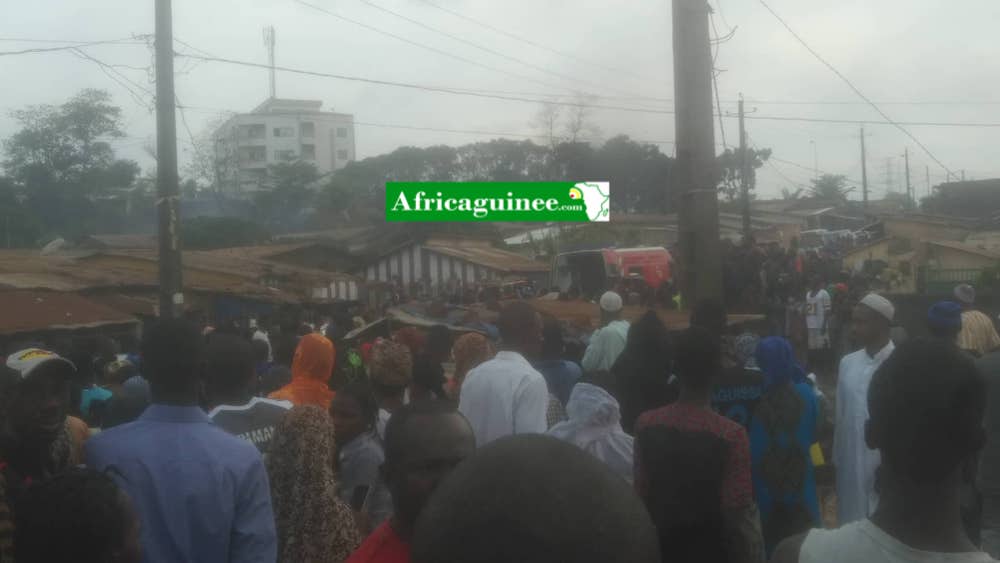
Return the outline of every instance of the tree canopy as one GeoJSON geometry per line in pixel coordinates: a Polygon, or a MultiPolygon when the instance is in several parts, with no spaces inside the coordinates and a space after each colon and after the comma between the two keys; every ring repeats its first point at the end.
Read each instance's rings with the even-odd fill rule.
{"type": "Polygon", "coordinates": [[[854,187],[848,187],[846,177],[842,175],[824,174],[818,178],[811,180],[812,185],[808,189],[811,196],[815,198],[833,201],[846,201],[848,194],[854,190],[854,187]]]}

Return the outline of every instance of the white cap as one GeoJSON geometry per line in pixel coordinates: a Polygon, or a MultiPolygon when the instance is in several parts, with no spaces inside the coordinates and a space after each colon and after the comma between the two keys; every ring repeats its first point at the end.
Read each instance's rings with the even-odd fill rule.
{"type": "Polygon", "coordinates": [[[76,369],[74,364],[68,360],[52,352],[36,348],[30,348],[13,353],[7,357],[6,366],[20,373],[22,379],[29,377],[32,373],[42,365],[51,362],[60,362],[66,365],[73,371],[76,369]]]}
{"type": "Polygon", "coordinates": [[[600,306],[602,310],[611,313],[619,312],[623,307],[623,302],[621,296],[617,293],[613,291],[607,291],[600,297],[600,306]]]}
{"type": "Polygon", "coordinates": [[[887,299],[874,293],[868,293],[859,303],[869,308],[882,316],[891,322],[893,321],[895,309],[892,303],[887,299]]]}

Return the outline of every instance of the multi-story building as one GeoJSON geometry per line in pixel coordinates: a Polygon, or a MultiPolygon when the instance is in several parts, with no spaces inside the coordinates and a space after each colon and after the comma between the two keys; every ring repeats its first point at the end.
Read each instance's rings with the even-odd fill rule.
{"type": "Polygon", "coordinates": [[[235,115],[224,123],[214,134],[216,168],[221,191],[235,195],[252,193],[263,187],[269,165],[300,160],[314,164],[321,175],[341,168],[355,159],[355,136],[353,115],[322,111],[322,101],[269,98],[249,113],[235,115]]]}

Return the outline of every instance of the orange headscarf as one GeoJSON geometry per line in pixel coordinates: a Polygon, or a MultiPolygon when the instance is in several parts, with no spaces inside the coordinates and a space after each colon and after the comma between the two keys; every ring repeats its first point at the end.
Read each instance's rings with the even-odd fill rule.
{"type": "Polygon", "coordinates": [[[328,385],[334,365],[336,353],[333,343],[323,335],[312,333],[301,338],[293,359],[292,368],[292,380],[289,384],[269,395],[271,399],[291,401],[295,406],[314,405],[327,410],[335,394],[328,385]]]}

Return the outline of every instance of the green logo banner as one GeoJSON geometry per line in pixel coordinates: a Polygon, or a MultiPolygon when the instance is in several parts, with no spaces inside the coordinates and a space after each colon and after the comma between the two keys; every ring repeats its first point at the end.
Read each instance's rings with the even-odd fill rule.
{"type": "Polygon", "coordinates": [[[610,190],[608,182],[388,182],[386,186],[386,220],[392,222],[464,222],[487,221],[545,222],[608,222],[610,217],[610,190]]]}

